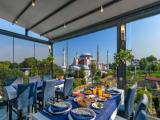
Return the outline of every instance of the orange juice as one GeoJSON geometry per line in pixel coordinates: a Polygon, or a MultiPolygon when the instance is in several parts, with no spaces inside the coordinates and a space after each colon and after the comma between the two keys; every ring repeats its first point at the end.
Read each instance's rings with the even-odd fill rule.
{"type": "Polygon", "coordinates": [[[102,88],[98,88],[97,90],[98,94],[98,96],[102,97],[103,92],[102,88]]]}
{"type": "Polygon", "coordinates": [[[97,93],[97,88],[93,88],[93,94],[96,95],[97,93]]]}

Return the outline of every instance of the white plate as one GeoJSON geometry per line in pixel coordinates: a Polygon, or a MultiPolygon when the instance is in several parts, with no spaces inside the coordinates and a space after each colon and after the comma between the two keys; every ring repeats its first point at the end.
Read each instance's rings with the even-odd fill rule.
{"type": "MultiPolygon", "coordinates": [[[[53,112],[50,105],[48,108],[48,112],[52,114],[60,114],[68,112],[72,109],[72,105],[68,102],[62,102],[62,103],[67,105],[68,107],[69,108],[63,111],[57,112],[53,112]]],[[[60,104],[60,103],[59,102],[59,104],[60,104]]]]}
{"type": "Polygon", "coordinates": [[[101,109],[105,107],[104,106],[103,103],[99,102],[94,102],[96,103],[92,103],[92,107],[97,109],[101,109]],[[98,103],[102,104],[102,107],[100,108],[98,107],[98,103]]]}
{"type": "MultiPolygon", "coordinates": [[[[96,114],[92,109],[86,108],[75,108],[77,109],[72,109],[72,111],[80,111],[84,112],[82,111],[86,112],[90,112],[93,116],[93,118],[89,120],[95,120],[96,118],[96,114]]],[[[69,112],[68,117],[69,120],[74,120],[69,112]]]]}

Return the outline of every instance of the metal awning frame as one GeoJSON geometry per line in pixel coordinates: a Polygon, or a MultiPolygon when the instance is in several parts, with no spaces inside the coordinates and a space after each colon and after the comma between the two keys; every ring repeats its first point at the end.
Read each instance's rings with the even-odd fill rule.
{"type": "Polygon", "coordinates": [[[136,20],[138,20],[149,17],[159,14],[160,14],[160,1],[153,3],[149,5],[147,5],[143,7],[136,9],[120,15],[107,20],[101,22],[87,27],[82,29],[80,29],[70,33],[68,33],[62,36],[54,38],[51,39],[54,40],[54,44],[55,43],[66,40],[80,36],[88,34],[99,31],[100,30],[106,29],[111,27],[118,26],[120,22],[121,23],[127,23],[125,24],[132,22],[136,20]]]}

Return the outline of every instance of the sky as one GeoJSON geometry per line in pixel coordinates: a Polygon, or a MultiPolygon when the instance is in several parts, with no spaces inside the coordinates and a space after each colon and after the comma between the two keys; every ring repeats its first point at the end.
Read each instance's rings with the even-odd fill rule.
{"type": "MultiPolygon", "coordinates": [[[[73,61],[73,59],[76,55],[76,54],[80,55],[84,53],[91,53],[93,56],[95,60],[96,58],[97,45],[99,46],[100,62],[106,63],[107,59],[107,49],[109,53],[109,63],[113,62],[113,56],[115,52],[116,54],[117,48],[117,29],[116,27],[112,27],[107,29],[96,32],[89,34],[64,41],[54,44],[54,59],[56,64],[61,65],[62,65],[62,52],[63,48],[66,48],[66,44],[68,44],[68,49],[69,49],[68,53],[69,63],[70,65],[73,61]]],[[[160,58],[160,15],[155,16],[139,20],[129,23],[127,23],[126,29],[127,49],[133,50],[132,51],[135,57],[139,59],[146,56],[153,55],[157,57],[158,58],[160,58]]],[[[24,58],[33,56],[33,42],[22,40],[15,38],[15,61],[17,62],[21,62],[24,58]]],[[[13,38],[11,37],[0,35],[0,60],[12,60],[13,52],[13,48],[12,41],[13,43],[13,38]]],[[[2,19],[0,19],[0,29],[11,30],[9,31],[16,32],[22,34],[24,34],[24,28],[18,26],[8,22],[2,19]]],[[[48,55],[48,46],[36,43],[36,58],[41,59],[46,58],[48,55]]],[[[44,38],[43,38],[36,34],[30,31],[29,35],[40,38],[46,40],[48,39],[44,38]]]]}
{"type": "MultiPolygon", "coordinates": [[[[30,57],[34,57],[34,43],[29,41],[24,40],[22,39],[14,38],[14,53],[15,59],[14,61],[18,63],[22,62],[24,59],[25,58],[30,57]]],[[[9,61],[13,61],[13,37],[6,36],[4,35],[0,35],[0,61],[5,61],[5,60],[9,61]]],[[[11,25],[13,24],[2,19],[0,19],[0,29],[3,29],[14,32],[21,34],[25,34],[25,32],[24,28],[21,27],[16,25],[11,25]]],[[[39,43],[35,43],[35,57],[40,60],[41,60],[47,57],[49,54],[48,46],[39,43]]],[[[33,37],[40,38],[40,39],[47,40],[46,38],[42,37],[39,36],[39,35],[32,32],[29,32],[29,35],[33,37]]]]}

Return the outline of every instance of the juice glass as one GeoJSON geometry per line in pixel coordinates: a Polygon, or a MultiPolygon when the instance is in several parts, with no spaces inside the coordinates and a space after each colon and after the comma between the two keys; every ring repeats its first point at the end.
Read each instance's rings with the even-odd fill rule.
{"type": "Polygon", "coordinates": [[[93,88],[93,94],[96,95],[97,95],[97,88],[93,88]]]}
{"type": "Polygon", "coordinates": [[[97,90],[98,94],[98,96],[102,97],[103,92],[102,88],[98,88],[97,90]]]}

